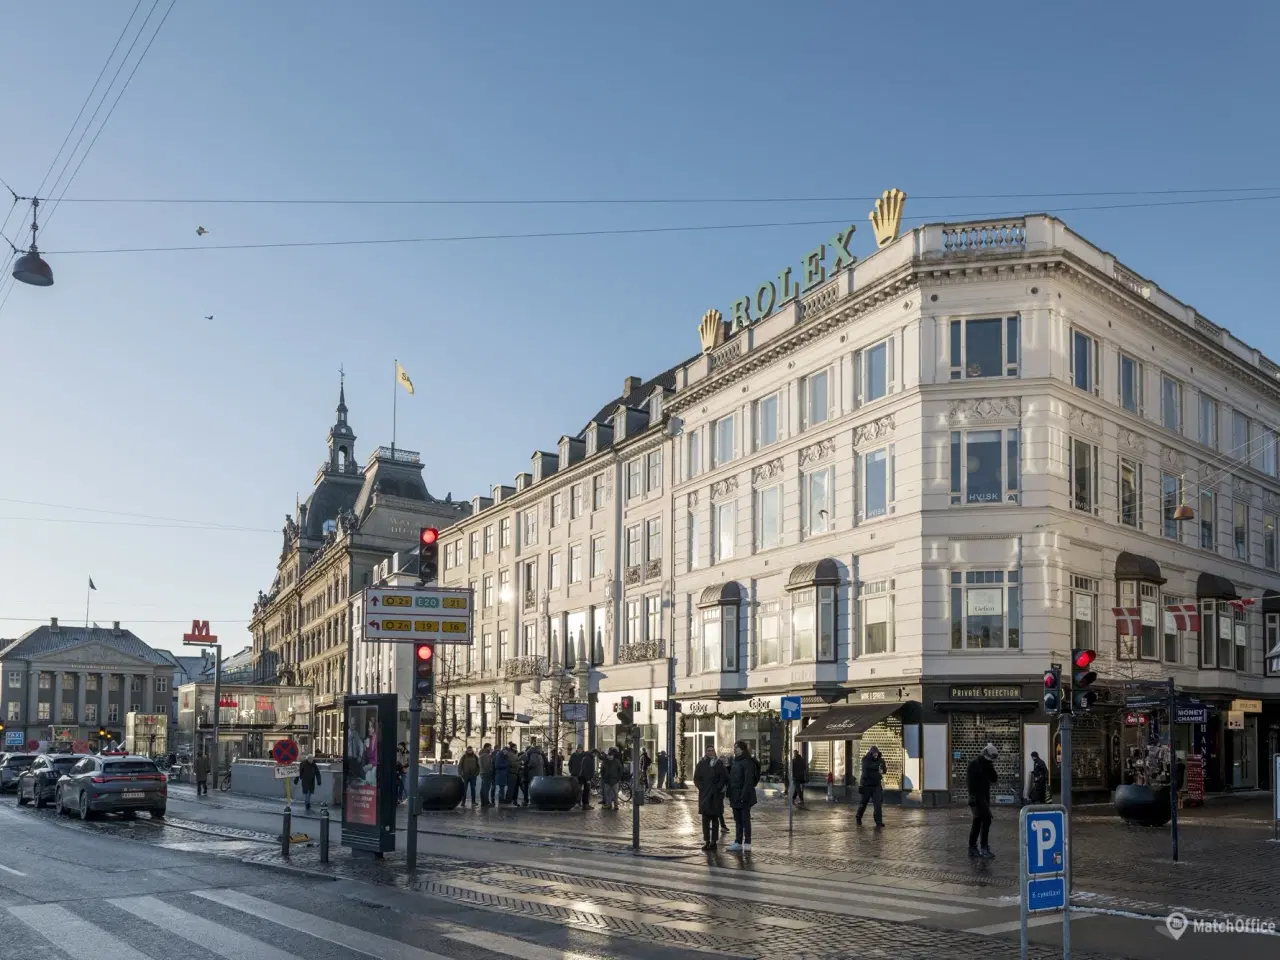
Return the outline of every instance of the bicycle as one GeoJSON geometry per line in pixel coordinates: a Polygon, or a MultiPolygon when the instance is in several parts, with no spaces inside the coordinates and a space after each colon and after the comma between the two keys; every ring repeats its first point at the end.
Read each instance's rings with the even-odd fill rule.
{"type": "Polygon", "coordinates": [[[229,791],[231,787],[232,774],[229,770],[219,782],[218,786],[221,791],[229,791]]]}

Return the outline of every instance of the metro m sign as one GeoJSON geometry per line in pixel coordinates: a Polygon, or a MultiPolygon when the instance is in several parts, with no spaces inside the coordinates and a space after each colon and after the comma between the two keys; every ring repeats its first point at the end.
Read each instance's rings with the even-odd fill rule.
{"type": "Polygon", "coordinates": [[[218,640],[217,635],[211,635],[208,621],[193,620],[190,633],[184,634],[183,641],[185,645],[208,646],[216,645],[218,640]]]}

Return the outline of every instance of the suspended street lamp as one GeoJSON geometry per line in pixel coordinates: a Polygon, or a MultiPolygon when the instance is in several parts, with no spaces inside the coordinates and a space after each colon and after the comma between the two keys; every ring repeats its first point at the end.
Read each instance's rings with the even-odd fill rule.
{"type": "Polygon", "coordinates": [[[23,254],[15,261],[12,274],[15,279],[26,284],[42,287],[52,286],[54,282],[51,266],[39,255],[37,244],[39,198],[33,198],[31,202],[32,208],[31,232],[32,236],[30,247],[27,253],[23,254]]]}

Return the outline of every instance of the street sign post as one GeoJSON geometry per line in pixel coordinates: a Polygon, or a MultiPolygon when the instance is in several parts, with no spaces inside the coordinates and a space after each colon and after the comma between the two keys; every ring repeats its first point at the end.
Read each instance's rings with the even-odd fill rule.
{"type": "Polygon", "coordinates": [[[787,794],[788,814],[788,834],[793,832],[794,807],[792,775],[789,773],[792,769],[792,753],[794,738],[793,726],[795,721],[800,719],[802,705],[800,696],[783,696],[781,700],[781,718],[786,724],[787,744],[785,757],[786,769],[789,775],[783,779],[788,788],[787,794]]]}
{"type": "Polygon", "coordinates": [[[291,786],[293,778],[297,776],[299,753],[298,744],[293,739],[282,739],[275,742],[271,749],[271,754],[277,765],[274,772],[275,779],[283,779],[285,788],[286,812],[289,812],[291,803],[291,786]],[[292,769],[293,773],[282,773],[282,770],[292,769]]]}
{"type": "Polygon", "coordinates": [[[1272,779],[1273,801],[1273,841],[1280,841],[1280,752],[1273,756],[1273,774],[1272,779]]]}
{"type": "Polygon", "coordinates": [[[209,622],[193,619],[190,632],[183,636],[183,644],[211,648],[214,654],[214,703],[212,738],[211,763],[215,785],[220,779],[220,766],[221,752],[220,748],[221,680],[221,646],[218,642],[218,637],[210,633],[209,622]]]}
{"type": "Polygon", "coordinates": [[[367,641],[422,643],[472,644],[473,591],[468,588],[365,588],[362,597],[362,636],[367,641]]]}
{"type": "Polygon", "coordinates": [[[286,780],[286,794],[289,794],[289,785],[299,774],[299,765],[295,763],[291,764],[278,764],[274,769],[274,778],[278,780],[286,780]]]}
{"type": "Polygon", "coordinates": [[[1070,846],[1068,809],[1062,804],[1039,804],[1022,807],[1019,820],[1020,934],[1021,959],[1028,960],[1028,921],[1030,914],[1061,910],[1063,914],[1063,960],[1070,959],[1070,846]]]}

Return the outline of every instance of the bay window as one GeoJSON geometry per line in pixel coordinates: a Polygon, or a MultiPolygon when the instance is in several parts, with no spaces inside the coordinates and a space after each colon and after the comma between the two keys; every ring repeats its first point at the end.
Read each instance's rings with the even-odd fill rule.
{"type": "Polygon", "coordinates": [[[1143,382],[1143,369],[1140,361],[1121,353],[1120,357],[1119,382],[1119,393],[1121,406],[1125,409],[1140,416],[1142,412],[1143,382]]]}
{"type": "Polygon", "coordinates": [[[860,591],[862,606],[861,616],[862,630],[861,653],[865,655],[891,653],[895,650],[894,623],[894,580],[888,579],[863,584],[860,591]]]}
{"type": "Polygon", "coordinates": [[[805,479],[804,492],[805,490],[806,529],[809,534],[820,534],[828,532],[832,527],[832,472],[830,468],[811,472],[805,479]]]}
{"type": "Polygon", "coordinates": [[[1018,377],[1019,361],[1019,317],[954,320],[950,321],[950,375],[953,380],[1008,376],[1018,377]]]}
{"type": "Polygon", "coordinates": [[[1235,648],[1234,667],[1237,672],[1247,673],[1250,669],[1249,658],[1249,648],[1248,641],[1249,629],[1246,610],[1236,608],[1233,612],[1234,618],[1234,636],[1235,648]]]}
{"type": "Polygon", "coordinates": [[[1264,640],[1266,655],[1265,672],[1267,676],[1280,676],[1280,613],[1266,612],[1264,616],[1265,630],[1264,640]]]}
{"type": "Polygon", "coordinates": [[[1019,482],[1019,431],[1015,428],[1004,430],[986,430],[954,431],[951,435],[951,504],[967,504],[1017,502],[1019,482]]]}
{"type": "Polygon", "coordinates": [[[894,461],[893,446],[866,453],[862,458],[862,515],[865,520],[883,516],[892,511],[892,505],[894,497],[894,461]]]}
{"type": "Polygon", "coordinates": [[[1157,633],[1159,626],[1159,588],[1157,584],[1135,580],[1123,580],[1118,582],[1117,594],[1122,607],[1141,609],[1141,634],[1137,637],[1122,634],[1118,635],[1119,643],[1118,658],[1156,660],[1159,656],[1157,633]]]}
{"type": "Polygon", "coordinates": [[[757,607],[756,628],[757,665],[767,665],[779,663],[781,659],[780,634],[780,601],[774,600],[759,603],[757,607]]]}
{"type": "Polygon", "coordinates": [[[1169,608],[1175,606],[1181,605],[1186,602],[1181,598],[1164,595],[1161,601],[1163,628],[1163,642],[1161,659],[1166,663],[1174,664],[1179,663],[1183,637],[1186,632],[1178,629],[1177,620],[1169,608]]]}
{"type": "Polygon", "coordinates": [[[1020,645],[1020,577],[1018,571],[953,571],[951,575],[951,649],[1018,649],[1020,645]]]}
{"type": "Polygon", "coordinates": [[[792,591],[791,595],[792,613],[792,661],[817,660],[823,662],[835,661],[835,587],[831,585],[818,585],[792,591]]]}
{"type": "Polygon", "coordinates": [[[1074,509],[1090,513],[1097,513],[1099,502],[1098,461],[1098,448],[1088,442],[1072,438],[1069,442],[1069,472],[1072,492],[1071,504],[1074,509]]]}
{"type": "Polygon", "coordinates": [[[718,672],[736,672],[739,668],[739,613],[742,596],[740,587],[733,581],[720,586],[710,587],[703,593],[697,618],[700,629],[699,645],[701,670],[705,673],[718,672]]]}
{"type": "Polygon", "coordinates": [[[893,391],[895,367],[892,339],[887,339],[862,351],[858,359],[858,371],[861,389],[859,399],[860,404],[869,403],[882,398],[893,391]]]}
{"type": "Polygon", "coordinates": [[[757,533],[757,549],[762,550],[778,546],[780,539],[780,508],[781,486],[773,486],[756,491],[757,533]]]}

